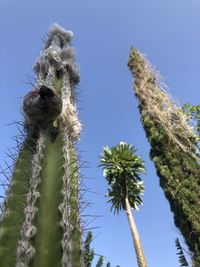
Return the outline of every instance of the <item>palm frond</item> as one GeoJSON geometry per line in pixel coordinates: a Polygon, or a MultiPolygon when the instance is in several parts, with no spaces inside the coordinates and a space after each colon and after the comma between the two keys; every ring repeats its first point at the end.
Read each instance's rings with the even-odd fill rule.
{"type": "Polygon", "coordinates": [[[103,149],[103,152],[101,153],[100,164],[99,166],[103,167],[103,175],[105,176],[108,183],[108,191],[107,195],[110,199],[107,201],[111,203],[111,210],[114,210],[114,213],[118,213],[120,210],[125,209],[125,201],[126,197],[128,197],[131,207],[138,210],[138,206],[142,204],[142,200],[140,196],[143,194],[144,188],[143,184],[140,177],[140,174],[145,172],[144,162],[140,157],[135,154],[136,150],[132,145],[121,142],[119,144],[110,148],[106,145],[103,149]]]}

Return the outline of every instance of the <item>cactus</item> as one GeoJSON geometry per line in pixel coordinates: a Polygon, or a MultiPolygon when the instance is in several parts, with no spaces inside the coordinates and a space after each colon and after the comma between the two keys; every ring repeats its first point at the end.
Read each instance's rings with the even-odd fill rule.
{"type": "Polygon", "coordinates": [[[79,81],[79,74],[74,61],[74,52],[71,46],[72,32],[66,31],[55,23],[50,29],[45,42],[44,48],[34,65],[34,70],[37,76],[33,91],[25,96],[23,106],[25,118],[24,126],[26,133],[26,138],[22,145],[14,167],[10,186],[8,187],[0,220],[0,262],[1,267],[84,267],[82,248],[79,199],[79,169],[77,160],[76,143],[80,134],[81,126],[77,116],[75,86],[79,81]]]}
{"type": "Polygon", "coordinates": [[[168,94],[163,88],[160,83],[158,74],[154,71],[150,65],[140,52],[133,48],[130,54],[128,65],[134,77],[134,87],[135,93],[139,101],[139,109],[143,126],[151,146],[150,156],[156,168],[158,176],[160,179],[160,185],[164,191],[166,197],[170,203],[171,211],[173,212],[175,225],[179,228],[190,250],[195,267],[200,265],[200,212],[199,206],[200,192],[200,185],[199,181],[200,173],[199,163],[200,159],[199,154],[199,150],[196,144],[198,139],[196,135],[188,123],[188,119],[187,114],[183,113],[182,108],[175,104],[168,94]]]}

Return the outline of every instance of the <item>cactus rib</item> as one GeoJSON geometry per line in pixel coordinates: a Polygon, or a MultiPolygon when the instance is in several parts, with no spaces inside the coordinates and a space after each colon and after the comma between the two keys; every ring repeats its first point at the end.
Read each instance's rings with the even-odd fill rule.
{"type": "Polygon", "coordinates": [[[25,127],[28,138],[37,138],[36,142],[24,148],[19,156],[13,176],[11,190],[0,230],[0,262],[3,262],[3,267],[84,267],[82,254],[81,235],[82,235],[79,210],[79,171],[75,145],[80,135],[81,125],[78,119],[74,87],[79,81],[79,74],[75,63],[74,52],[70,44],[73,32],[67,31],[55,24],[50,30],[47,36],[44,48],[34,66],[37,77],[35,86],[24,98],[25,127]],[[57,98],[60,102],[60,109],[55,113],[57,102],[51,101],[57,98]]]}
{"type": "Polygon", "coordinates": [[[28,193],[29,185],[29,178],[31,175],[31,164],[36,143],[35,140],[26,139],[21,149],[17,160],[15,165],[13,174],[12,179],[11,187],[9,191],[9,195],[7,198],[7,203],[5,203],[5,211],[0,227],[0,257],[1,267],[13,267],[15,263],[16,259],[16,248],[18,240],[20,233],[21,226],[24,220],[24,209],[26,202],[26,194],[28,193]]]}

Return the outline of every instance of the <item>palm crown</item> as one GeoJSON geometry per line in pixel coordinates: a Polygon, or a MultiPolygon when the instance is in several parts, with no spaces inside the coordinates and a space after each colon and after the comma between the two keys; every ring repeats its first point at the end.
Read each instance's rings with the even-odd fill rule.
{"type": "Polygon", "coordinates": [[[142,200],[140,196],[143,194],[144,188],[142,180],[141,182],[140,174],[145,172],[144,164],[142,159],[135,154],[136,150],[132,145],[120,142],[120,144],[110,148],[106,146],[103,150],[100,161],[100,166],[102,166],[104,170],[104,175],[108,182],[108,192],[107,196],[111,199],[108,201],[112,203],[111,209],[118,213],[121,209],[125,210],[125,200],[127,197],[129,201],[132,208],[138,209],[138,205],[142,204],[142,200]]]}

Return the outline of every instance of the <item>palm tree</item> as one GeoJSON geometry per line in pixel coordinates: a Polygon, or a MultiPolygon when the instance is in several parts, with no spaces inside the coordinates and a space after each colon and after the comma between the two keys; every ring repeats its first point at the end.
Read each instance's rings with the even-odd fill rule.
{"type": "Polygon", "coordinates": [[[130,227],[138,264],[139,267],[147,267],[147,265],[144,254],[142,246],[134,219],[131,210],[131,208],[138,210],[138,205],[142,204],[141,196],[144,190],[143,183],[140,177],[140,173],[144,173],[145,169],[142,159],[135,155],[136,149],[132,145],[121,142],[119,144],[111,148],[107,147],[107,146],[103,148],[103,152],[100,159],[100,166],[103,167],[105,177],[108,182],[108,192],[107,196],[110,197],[109,201],[112,205],[110,210],[114,209],[114,213],[119,213],[120,210],[124,210],[126,213],[130,227]]]}

